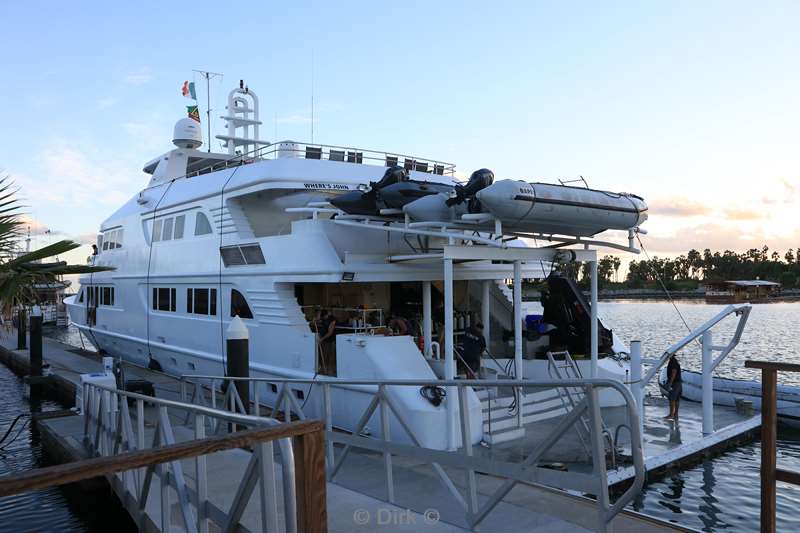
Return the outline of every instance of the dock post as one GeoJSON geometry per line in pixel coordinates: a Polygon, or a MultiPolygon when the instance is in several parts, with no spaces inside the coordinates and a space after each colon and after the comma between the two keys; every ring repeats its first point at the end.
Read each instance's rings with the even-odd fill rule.
{"type": "Polygon", "coordinates": [[[712,335],[711,331],[707,330],[702,334],[702,413],[703,417],[702,422],[702,430],[704,435],[711,435],[714,431],[713,387],[713,371],[712,366],[713,362],[712,358],[713,350],[712,335]]]}
{"type": "Polygon", "coordinates": [[[762,368],[762,399],[761,450],[761,511],[760,515],[761,529],[762,533],[776,533],[776,491],[777,415],[777,371],[773,369],[762,368]]]}
{"type": "Polygon", "coordinates": [[[42,326],[43,320],[41,308],[37,305],[33,306],[30,318],[30,349],[29,354],[30,376],[42,376],[43,357],[42,356],[42,326]]]}
{"type": "Polygon", "coordinates": [[[17,349],[22,350],[26,349],[27,345],[26,335],[27,325],[26,312],[24,308],[20,307],[18,310],[17,328],[18,338],[17,349]]]}
{"type": "Polygon", "coordinates": [[[635,401],[639,410],[639,419],[640,431],[643,435],[644,423],[644,403],[642,377],[641,341],[637,340],[633,340],[630,344],[630,361],[631,375],[630,373],[631,388],[635,401]]]}
{"type": "MultiPolygon", "coordinates": [[[[228,376],[249,378],[249,332],[243,320],[236,315],[232,320],[227,331],[227,340],[226,344],[227,356],[227,370],[228,376]]],[[[249,388],[249,382],[240,380],[229,382],[234,385],[245,409],[250,411],[249,388]]]]}
{"type": "Polygon", "coordinates": [[[431,347],[432,345],[432,318],[431,295],[431,281],[423,281],[422,286],[423,316],[423,329],[424,351],[424,356],[429,359],[432,355],[431,347]]]}

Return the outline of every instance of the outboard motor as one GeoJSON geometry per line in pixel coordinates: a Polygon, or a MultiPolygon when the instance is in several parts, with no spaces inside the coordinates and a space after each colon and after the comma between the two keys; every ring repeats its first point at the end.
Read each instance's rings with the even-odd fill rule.
{"type": "Polygon", "coordinates": [[[372,182],[370,185],[372,190],[379,190],[390,185],[397,183],[408,181],[408,174],[404,167],[397,165],[387,168],[381,180],[376,183],[372,182]]]}
{"type": "Polygon", "coordinates": [[[469,180],[466,185],[456,185],[455,190],[455,196],[448,199],[446,203],[448,207],[460,204],[466,200],[470,200],[469,211],[471,213],[479,212],[480,208],[479,204],[475,198],[475,194],[479,191],[491,185],[494,181],[494,174],[491,170],[484,168],[476,171],[472,173],[469,180]]]}
{"type": "Polygon", "coordinates": [[[364,215],[370,216],[379,214],[381,208],[378,194],[381,189],[397,183],[408,181],[408,175],[405,169],[400,166],[392,166],[387,169],[381,179],[377,182],[370,182],[370,188],[366,192],[358,191],[352,191],[341,195],[330,200],[331,204],[349,214],[364,215]]]}

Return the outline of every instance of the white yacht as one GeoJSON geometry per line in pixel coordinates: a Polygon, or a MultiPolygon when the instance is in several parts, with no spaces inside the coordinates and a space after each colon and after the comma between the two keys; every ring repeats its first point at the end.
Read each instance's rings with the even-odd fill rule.
{"type": "MultiPolygon", "coordinates": [[[[596,310],[565,276],[557,276],[558,262],[540,259],[556,255],[565,261],[597,259],[592,247],[600,242],[592,237],[610,228],[629,232],[630,246],[617,246],[634,252],[632,235],[646,218],[646,205],[639,197],[567,186],[499,180],[484,169],[466,184],[455,181],[453,164],[402,154],[285,141],[272,143],[259,140],[258,98],[242,85],[229,93],[224,141],[228,153],[203,152],[200,124],[186,117],[175,124],[174,148],[143,166],[150,181],[101,225],[93,264],[113,266],[116,270],[81,276],[79,292],[66,300],[71,320],[100,351],[176,375],[225,373],[225,333],[234,315],[242,318],[250,333],[250,375],[276,378],[353,379],[433,379],[455,376],[460,331],[481,320],[489,344],[480,375],[521,374],[525,378],[553,376],[552,353],[570,351],[574,371],[623,380],[628,372],[624,346],[596,320],[596,310]],[[505,280],[546,279],[552,288],[541,315],[529,317],[526,332],[518,292],[516,305],[505,280]],[[334,346],[320,346],[314,319],[322,308],[336,317],[334,346]],[[401,317],[406,335],[386,335],[391,316],[401,317]],[[547,245],[539,256],[523,239],[532,237],[547,245]],[[455,341],[438,342],[445,330],[455,341]]],[[[450,399],[436,405],[417,392],[399,388],[393,393],[425,445],[440,449],[453,444],[442,429],[450,399]]],[[[368,387],[335,389],[334,419],[341,428],[352,428],[372,393],[368,387]]],[[[485,391],[476,390],[469,396],[472,442],[502,440],[484,425],[485,391]]],[[[562,412],[552,396],[525,402],[525,423],[562,412]]],[[[322,406],[306,385],[292,390],[311,411],[322,406]]],[[[611,391],[600,398],[604,406],[623,402],[611,391]]],[[[507,428],[505,440],[520,436],[520,428],[507,428]]],[[[269,404],[275,389],[260,400],[269,404]]]]}

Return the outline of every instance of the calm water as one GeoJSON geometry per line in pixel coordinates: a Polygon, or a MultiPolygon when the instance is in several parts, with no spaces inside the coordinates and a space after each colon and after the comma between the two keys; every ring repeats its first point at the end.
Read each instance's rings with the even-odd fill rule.
{"type": "MultiPolygon", "coordinates": [[[[117,501],[104,495],[93,494],[91,499],[83,497],[81,492],[67,488],[52,488],[8,497],[0,498],[0,532],[55,531],[61,532],[82,531],[109,531],[109,524],[114,524],[114,530],[121,532],[136,530],[117,501]]],[[[17,424],[4,442],[0,446],[0,476],[49,465],[43,454],[38,432],[28,422],[30,417],[24,416],[17,424]]],[[[31,413],[31,405],[24,383],[7,368],[0,363],[0,398],[4,398],[0,406],[0,438],[18,415],[31,413]]],[[[64,408],[55,402],[45,401],[41,403],[41,411],[57,410],[64,408]]]]}
{"type": "MultiPolygon", "coordinates": [[[[724,454],[647,486],[632,507],[636,510],[698,530],[749,532],[758,530],[760,503],[759,470],[760,446],[755,443],[724,454]]],[[[719,376],[755,379],[760,375],[744,368],[744,359],[749,358],[800,362],[800,302],[755,305],[741,342],[736,350],[720,365],[719,376]]],[[[670,302],[636,301],[600,302],[600,317],[626,341],[637,339],[642,341],[644,356],[655,357],[686,334],[687,330],[670,302]]],[[[64,530],[92,528],[92,524],[77,516],[58,490],[46,495],[32,497],[22,506],[29,515],[35,508],[52,508],[64,530]]],[[[800,531],[800,488],[778,483],[778,531],[800,531]]],[[[782,467],[800,470],[800,431],[780,429],[778,462],[782,467]]],[[[690,327],[696,327],[712,317],[725,306],[696,302],[676,302],[677,307],[690,327]]],[[[700,353],[697,345],[682,351],[681,362],[684,368],[699,369],[700,353]]],[[[730,318],[715,328],[715,343],[723,343],[736,326],[730,318]]],[[[79,347],[80,339],[75,330],[71,328],[50,335],[79,347]]],[[[780,382],[800,384],[800,374],[780,374],[780,382]]],[[[10,506],[5,500],[0,500],[0,522],[10,506]]],[[[9,383],[0,382],[0,386],[22,387],[12,375],[9,383]]],[[[3,395],[12,402],[22,394],[14,391],[3,395]]],[[[26,468],[29,460],[18,468],[26,468]]],[[[8,412],[3,418],[12,418],[8,412]]]]}
{"type": "MultiPolygon", "coordinates": [[[[755,443],[722,455],[648,485],[632,507],[638,511],[699,530],[749,532],[758,530],[760,507],[760,446],[755,443]]],[[[761,379],[759,374],[744,368],[744,360],[748,358],[800,362],[800,303],[755,304],[739,346],[720,366],[717,374],[727,377],[761,379]]],[[[637,339],[642,340],[644,356],[657,357],[670,345],[686,334],[686,328],[670,302],[613,301],[600,303],[599,312],[607,326],[612,328],[626,340],[637,339]]],[[[778,531],[800,531],[800,487],[779,483],[777,490],[778,531]]],[[[779,435],[778,465],[800,471],[800,431],[781,428],[779,435]]],[[[712,317],[725,306],[695,302],[677,302],[678,308],[690,327],[695,327],[712,317]]],[[[696,345],[682,352],[681,363],[684,368],[700,369],[700,351],[696,345]]],[[[735,325],[730,318],[715,328],[715,344],[723,343],[731,334],[735,325]]],[[[782,383],[800,384],[800,374],[783,373],[778,377],[782,383]]]]}

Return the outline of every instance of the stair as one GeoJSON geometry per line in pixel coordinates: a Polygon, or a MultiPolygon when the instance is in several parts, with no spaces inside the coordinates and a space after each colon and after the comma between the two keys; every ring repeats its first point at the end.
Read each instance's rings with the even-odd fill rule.
{"type": "Polygon", "coordinates": [[[514,397],[506,392],[493,389],[479,389],[475,392],[482,403],[484,442],[494,445],[519,439],[525,436],[525,425],[557,416],[566,412],[563,403],[554,389],[526,394],[523,399],[523,427],[517,427],[517,415],[516,410],[508,411],[514,402],[514,397]]]}

